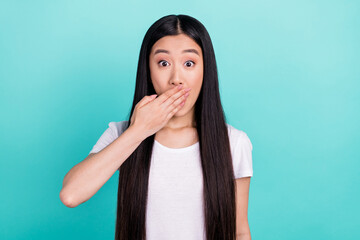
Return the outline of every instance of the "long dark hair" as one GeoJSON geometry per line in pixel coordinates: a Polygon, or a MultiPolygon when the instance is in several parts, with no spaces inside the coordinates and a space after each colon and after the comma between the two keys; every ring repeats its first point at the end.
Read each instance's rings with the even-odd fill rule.
{"type": "MultiPolygon", "coordinates": [[[[172,35],[185,34],[190,37],[201,47],[203,54],[204,71],[202,87],[195,105],[195,116],[197,132],[199,137],[199,142],[204,188],[203,196],[206,236],[206,240],[233,240],[236,236],[236,218],[235,189],[233,166],[231,157],[229,137],[224,113],[220,99],[216,61],[212,43],[209,35],[203,24],[196,19],[187,15],[168,15],[157,20],[147,31],[141,46],[138,64],[134,97],[127,127],[128,127],[136,104],[146,95],[156,94],[150,77],[149,62],[149,55],[152,47],[156,41],[165,36],[172,35]]],[[[115,236],[115,240],[146,240],[146,209],[147,205],[149,169],[150,169],[152,150],[155,134],[145,139],[120,167],[119,174],[117,213],[115,236]]]]}

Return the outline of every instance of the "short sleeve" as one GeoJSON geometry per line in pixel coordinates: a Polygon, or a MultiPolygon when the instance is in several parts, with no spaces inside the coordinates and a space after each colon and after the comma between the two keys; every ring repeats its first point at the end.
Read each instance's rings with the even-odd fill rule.
{"type": "Polygon", "coordinates": [[[235,178],[250,177],[248,176],[253,177],[252,156],[252,151],[253,147],[251,142],[248,136],[245,132],[238,130],[236,136],[237,134],[237,138],[233,152],[233,162],[234,172],[235,178]]]}
{"type": "Polygon", "coordinates": [[[97,141],[89,153],[95,153],[99,152],[114,141],[114,140],[118,138],[124,130],[125,125],[127,121],[121,121],[119,122],[111,122],[108,124],[108,128],[106,129],[97,141]]]}

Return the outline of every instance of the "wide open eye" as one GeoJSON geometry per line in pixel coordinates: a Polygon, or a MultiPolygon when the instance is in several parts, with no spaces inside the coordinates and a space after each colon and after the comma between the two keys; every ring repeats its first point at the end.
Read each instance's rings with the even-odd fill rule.
{"type": "Polygon", "coordinates": [[[164,66],[165,68],[166,64],[165,67],[162,63],[162,62],[166,62],[166,63],[168,62],[164,60],[162,60],[157,63],[160,64],[161,62],[161,66],[164,66]]]}
{"type": "Polygon", "coordinates": [[[191,67],[192,65],[190,64],[190,65],[186,63],[194,63],[193,64],[194,66],[195,63],[192,61],[190,60],[185,63],[187,65],[185,66],[191,67]]]}
{"type": "MultiPolygon", "coordinates": [[[[187,67],[190,67],[194,65],[195,64],[194,61],[188,60],[190,61],[186,61],[185,64],[187,67]]],[[[166,66],[168,66],[166,64],[168,64],[168,62],[164,60],[162,60],[157,63],[162,65],[161,66],[165,67],[166,66]],[[165,64],[164,66],[164,62],[165,64]]]]}

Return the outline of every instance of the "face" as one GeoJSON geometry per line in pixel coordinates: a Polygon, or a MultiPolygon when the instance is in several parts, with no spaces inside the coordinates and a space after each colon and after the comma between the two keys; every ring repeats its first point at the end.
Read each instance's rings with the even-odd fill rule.
{"type": "Polygon", "coordinates": [[[184,34],[173,36],[166,36],[158,40],[153,46],[150,53],[149,60],[150,75],[155,91],[159,95],[172,88],[179,85],[183,85],[183,88],[191,88],[185,104],[175,115],[180,116],[187,112],[194,107],[196,101],[200,92],[203,80],[203,57],[201,47],[191,38],[184,34]]]}

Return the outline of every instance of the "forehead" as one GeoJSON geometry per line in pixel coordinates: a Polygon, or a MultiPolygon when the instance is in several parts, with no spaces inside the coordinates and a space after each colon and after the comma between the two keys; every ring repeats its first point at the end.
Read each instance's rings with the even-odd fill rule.
{"type": "Polygon", "coordinates": [[[157,50],[165,50],[169,52],[168,54],[172,55],[179,54],[183,54],[183,50],[191,49],[195,49],[199,54],[199,56],[202,56],[202,52],[200,46],[191,38],[184,34],[178,34],[180,35],[172,36],[166,36],[159,39],[152,47],[151,52],[150,54],[154,56],[155,52],[160,52],[157,50]]]}

